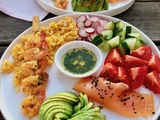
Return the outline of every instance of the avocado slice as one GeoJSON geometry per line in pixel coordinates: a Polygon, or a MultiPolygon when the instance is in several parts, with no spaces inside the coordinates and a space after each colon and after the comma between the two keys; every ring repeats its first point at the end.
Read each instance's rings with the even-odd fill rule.
{"type": "Polygon", "coordinates": [[[62,113],[57,113],[55,116],[55,120],[64,120],[65,118],[65,120],[70,118],[71,117],[66,114],[62,113]]]}
{"type": "Polygon", "coordinates": [[[102,10],[103,4],[104,4],[104,0],[99,0],[98,4],[96,6],[95,11],[99,11],[102,10]]]}
{"type": "Polygon", "coordinates": [[[80,12],[90,12],[90,11],[89,7],[83,6],[77,6],[75,10],[75,11],[80,12]]]}
{"type": "Polygon", "coordinates": [[[50,98],[58,96],[63,96],[71,98],[78,99],[78,96],[74,93],[67,91],[63,91],[65,92],[62,92],[55,94],[52,96],[50,98]]]}
{"type": "Polygon", "coordinates": [[[55,118],[56,114],[61,113],[65,114],[69,116],[71,116],[71,113],[65,109],[59,109],[61,108],[57,109],[54,109],[54,106],[53,108],[48,110],[44,116],[44,119],[42,120],[53,120],[55,118]]]}
{"type": "Polygon", "coordinates": [[[95,11],[96,7],[99,2],[99,0],[96,0],[95,3],[94,1],[90,7],[90,11],[93,12],[95,11]]]}
{"type": "Polygon", "coordinates": [[[87,0],[84,2],[84,6],[88,7],[92,6],[90,5],[95,1],[93,0],[87,0]]]}
{"type": "Polygon", "coordinates": [[[73,113],[73,106],[70,104],[62,101],[56,102],[58,101],[51,101],[53,102],[48,102],[48,103],[42,106],[41,106],[38,117],[38,120],[43,120],[43,119],[47,114],[48,116],[48,112],[52,109],[65,109],[67,113],[68,112],[69,112],[71,116],[73,113]]]}
{"type": "Polygon", "coordinates": [[[72,3],[73,12],[75,10],[77,6],[77,1],[79,0],[72,0],[71,4],[72,3]]]}
{"type": "Polygon", "coordinates": [[[93,102],[89,102],[86,106],[72,115],[72,117],[73,117],[82,113],[82,112],[86,112],[87,111],[93,107],[93,102]]]}
{"type": "Polygon", "coordinates": [[[103,8],[106,10],[110,9],[109,8],[108,0],[104,0],[103,8]]]}
{"type": "Polygon", "coordinates": [[[79,100],[78,96],[76,94],[66,91],[64,92],[63,92],[55,94],[49,98],[47,99],[51,99],[55,98],[58,99],[56,98],[63,100],[64,99],[68,100],[72,102],[78,102],[79,100]]]}

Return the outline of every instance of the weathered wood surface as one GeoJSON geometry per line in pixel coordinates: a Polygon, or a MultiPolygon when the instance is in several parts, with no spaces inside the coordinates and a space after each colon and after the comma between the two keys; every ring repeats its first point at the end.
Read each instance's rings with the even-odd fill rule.
{"type": "MultiPolygon", "coordinates": [[[[153,42],[156,43],[157,47],[160,49],[160,0],[136,0],[132,7],[130,8],[126,11],[125,12],[115,16],[113,17],[116,17],[125,21],[133,25],[142,31],[149,37],[150,37],[153,42]]],[[[9,16],[4,14],[5,13],[0,12],[0,58],[10,43],[21,33],[32,25],[31,22],[24,21],[19,19],[13,18],[9,16]]],[[[44,20],[53,17],[55,17],[56,16],[52,14],[48,14],[48,16],[46,16],[44,20]]],[[[4,120],[4,119],[0,112],[0,120],[4,120]]],[[[160,118],[158,119],[159,120],[160,120],[160,118]]]]}

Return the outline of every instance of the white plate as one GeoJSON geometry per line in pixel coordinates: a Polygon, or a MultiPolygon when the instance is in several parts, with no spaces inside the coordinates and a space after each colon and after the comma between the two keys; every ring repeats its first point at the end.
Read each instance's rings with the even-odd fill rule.
{"type": "MultiPolygon", "coordinates": [[[[36,0],[39,5],[45,10],[56,15],[70,14],[73,13],[81,13],[79,12],[74,12],[72,9],[71,1],[73,0],[69,0],[67,7],[65,10],[60,9],[54,6],[54,3],[52,1],[54,0],[36,0]]],[[[117,15],[125,11],[131,7],[135,1],[136,0],[125,0],[116,4],[110,3],[109,4],[109,10],[104,10],[97,12],[90,12],[92,13],[103,14],[111,16],[117,15]]]]}
{"type": "MultiPolygon", "coordinates": [[[[19,93],[15,93],[15,89],[12,84],[13,78],[13,74],[7,74],[1,73],[2,64],[6,58],[7,59],[12,60],[11,53],[11,51],[14,45],[20,42],[20,37],[24,35],[32,33],[31,32],[31,28],[29,28],[17,37],[10,45],[4,53],[1,59],[0,68],[0,108],[2,113],[7,120],[27,120],[29,119],[24,116],[23,116],[20,110],[20,105],[25,96],[24,93],[20,92],[19,93]]],[[[52,65],[47,71],[49,74],[49,82],[47,87],[46,96],[48,97],[55,93],[66,90],[69,90],[75,92],[75,91],[71,90],[74,84],[78,79],[71,78],[66,76],[59,71],[58,70],[55,65],[52,65]]],[[[122,116],[115,113],[106,109],[102,109],[102,113],[106,114],[107,120],[145,120],[145,118],[141,118],[133,119],[122,116]]],[[[153,53],[158,55],[159,57],[160,55],[159,51],[158,49],[150,39],[142,32],[133,26],[123,21],[122,21],[124,25],[128,25],[132,26],[133,30],[133,32],[138,32],[142,35],[142,39],[145,40],[146,43],[152,47],[153,53]]],[[[148,120],[156,120],[160,114],[160,95],[156,94],[153,93],[154,97],[155,105],[155,111],[156,109],[155,115],[149,118],[148,120]]],[[[44,26],[48,27],[50,22],[55,21],[55,22],[65,18],[66,15],[62,15],[54,18],[49,19],[39,24],[42,26],[44,26]]],[[[118,19],[104,15],[96,15],[102,18],[107,18],[108,20],[119,21],[119,19],[118,19]]],[[[151,92],[151,91],[144,89],[146,88],[140,87],[140,91],[144,93],[151,92]]],[[[76,14],[69,14],[66,16],[74,17],[72,18],[76,18],[80,15],[76,14]]],[[[36,117],[31,120],[37,120],[37,118],[36,117]]]]}

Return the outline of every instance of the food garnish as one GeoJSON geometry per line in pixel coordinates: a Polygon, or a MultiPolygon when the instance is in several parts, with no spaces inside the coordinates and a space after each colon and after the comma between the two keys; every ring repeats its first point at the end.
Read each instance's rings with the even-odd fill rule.
{"type": "Polygon", "coordinates": [[[64,92],[61,92],[54,94],[45,100],[41,106],[38,116],[38,120],[49,120],[54,118],[54,120],[58,119],[61,120],[63,119],[68,120],[77,120],[81,119],[85,120],[89,119],[90,120],[106,120],[106,118],[101,112],[100,114],[101,107],[97,106],[95,107],[93,102],[88,100],[88,98],[86,94],[79,93],[79,95],[76,95],[75,93],[67,91],[62,91],[64,92]]]}

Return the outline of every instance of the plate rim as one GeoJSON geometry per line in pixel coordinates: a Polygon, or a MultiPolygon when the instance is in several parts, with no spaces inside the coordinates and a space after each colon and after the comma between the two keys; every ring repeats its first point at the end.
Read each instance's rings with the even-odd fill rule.
{"type": "MultiPolygon", "coordinates": [[[[70,14],[74,13],[77,14],[81,13],[82,14],[88,14],[89,12],[78,12],[63,10],[56,7],[50,5],[46,2],[43,0],[36,0],[39,5],[45,10],[53,14],[58,15],[70,14]]],[[[134,4],[135,0],[129,0],[126,5],[116,8],[112,10],[101,11],[97,12],[91,12],[93,14],[102,14],[112,16],[118,15],[118,14],[122,13],[127,10],[134,4]]]]}
{"type": "MultiPolygon", "coordinates": [[[[118,21],[120,20],[121,21],[126,25],[131,25],[133,28],[134,29],[147,39],[147,42],[152,45],[153,48],[153,45],[156,53],[157,55],[157,52],[159,57],[160,55],[160,54],[159,50],[153,42],[146,34],[136,27],[129,23],[121,19],[114,17],[106,15],[103,15],[90,13],[90,14],[87,15],[91,15],[95,16],[95,15],[99,17],[106,18],[109,20],[118,21]]],[[[2,56],[0,60],[0,63],[5,60],[6,59],[4,59],[8,51],[13,48],[14,45],[18,42],[19,42],[20,37],[27,34],[31,33],[31,31],[32,27],[30,27],[24,31],[15,38],[5,51],[2,56]]],[[[2,114],[5,119],[14,120],[8,111],[8,107],[7,109],[6,106],[5,107],[3,96],[1,91],[0,96],[0,109],[2,114]]],[[[40,21],[40,26],[43,26],[43,24],[48,24],[48,27],[51,21],[56,21],[61,20],[61,19],[66,17],[66,15],[60,15],[62,16],[58,16],[50,18],[41,22],[40,21]]],[[[67,16],[71,17],[76,18],[76,16],[83,15],[80,13],[78,14],[68,14],[67,16]]],[[[158,109],[157,113],[153,118],[153,119],[157,119],[159,117],[160,113],[160,109],[158,109]]],[[[0,78],[3,78],[2,77],[2,73],[1,70],[2,64],[0,64],[0,78]]],[[[3,91],[2,88],[2,84],[0,85],[0,90],[3,91]]],[[[2,82],[2,79],[0,79],[0,82],[1,84],[2,82]]]]}

